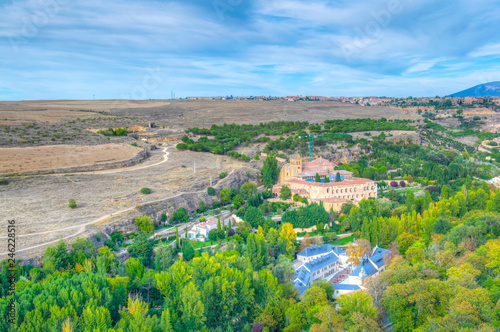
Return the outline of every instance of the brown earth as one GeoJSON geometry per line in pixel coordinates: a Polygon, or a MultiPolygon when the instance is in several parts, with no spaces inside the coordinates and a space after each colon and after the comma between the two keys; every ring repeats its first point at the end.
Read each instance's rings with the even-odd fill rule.
{"type": "Polygon", "coordinates": [[[113,144],[108,144],[91,146],[77,145],[59,145],[19,148],[0,148],[0,174],[4,174],[40,171],[75,167],[116,162],[131,159],[144,149],[125,144],[113,144]]]}
{"type": "Polygon", "coordinates": [[[32,101],[0,102],[0,124],[8,125],[16,122],[41,121],[55,122],[70,118],[101,117],[100,113],[80,112],[69,110],[83,110],[104,111],[116,116],[132,116],[150,120],[158,120],[161,124],[165,123],[169,127],[173,125],[188,126],[208,126],[212,124],[233,123],[253,123],[288,120],[298,121],[321,122],[328,119],[366,118],[379,118],[384,117],[390,119],[421,118],[417,115],[394,108],[373,106],[367,107],[353,104],[329,101],[314,102],[302,101],[295,102],[281,101],[241,101],[237,100],[219,101],[198,101],[186,100],[148,101],[103,100],[93,101],[32,101]]]}

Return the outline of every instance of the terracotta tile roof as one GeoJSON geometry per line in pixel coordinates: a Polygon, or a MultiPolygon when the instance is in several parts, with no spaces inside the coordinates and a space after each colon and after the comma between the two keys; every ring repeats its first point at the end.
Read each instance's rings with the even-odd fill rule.
{"type": "Polygon", "coordinates": [[[302,173],[321,173],[328,174],[325,170],[325,169],[319,166],[307,166],[302,168],[302,173]]]}
{"type": "Polygon", "coordinates": [[[286,182],[299,184],[303,184],[312,186],[323,187],[332,187],[354,185],[372,183],[374,184],[374,181],[369,179],[359,178],[351,178],[351,179],[338,182],[322,183],[307,181],[296,179],[292,179],[286,180],[286,182]]]}

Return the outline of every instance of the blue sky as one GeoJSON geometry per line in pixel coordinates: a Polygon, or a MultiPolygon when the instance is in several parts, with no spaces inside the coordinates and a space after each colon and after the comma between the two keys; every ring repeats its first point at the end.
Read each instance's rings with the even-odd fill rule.
{"type": "Polygon", "coordinates": [[[368,95],[387,96],[432,96],[449,94],[478,84],[500,80],[500,4],[497,0],[455,1],[431,0],[343,0],[333,1],[303,0],[192,0],[176,1],[142,0],[5,0],[0,3],[0,100],[45,99],[157,99],[170,98],[170,91],[174,90],[177,97],[231,95],[299,95],[350,96],[368,95]]]}

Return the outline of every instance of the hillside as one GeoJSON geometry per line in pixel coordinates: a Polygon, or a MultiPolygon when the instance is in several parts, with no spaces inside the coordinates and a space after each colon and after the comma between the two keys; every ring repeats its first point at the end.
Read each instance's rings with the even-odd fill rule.
{"type": "Polygon", "coordinates": [[[496,81],[478,85],[462,91],[450,95],[447,97],[464,97],[468,96],[473,97],[500,97],[500,81],[496,81]]]}

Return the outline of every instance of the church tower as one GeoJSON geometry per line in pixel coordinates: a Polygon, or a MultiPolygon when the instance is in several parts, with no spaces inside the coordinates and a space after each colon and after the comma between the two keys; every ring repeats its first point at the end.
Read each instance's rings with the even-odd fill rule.
{"type": "Polygon", "coordinates": [[[291,171],[290,178],[302,172],[302,160],[298,154],[295,154],[290,157],[291,171]]]}

